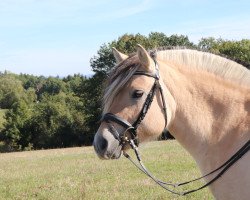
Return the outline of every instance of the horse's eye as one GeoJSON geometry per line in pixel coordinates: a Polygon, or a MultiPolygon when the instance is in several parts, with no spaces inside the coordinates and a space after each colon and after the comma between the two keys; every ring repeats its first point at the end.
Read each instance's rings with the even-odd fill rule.
{"type": "Polygon", "coordinates": [[[141,90],[135,90],[132,95],[132,98],[141,98],[142,97],[144,92],[141,90]]]}

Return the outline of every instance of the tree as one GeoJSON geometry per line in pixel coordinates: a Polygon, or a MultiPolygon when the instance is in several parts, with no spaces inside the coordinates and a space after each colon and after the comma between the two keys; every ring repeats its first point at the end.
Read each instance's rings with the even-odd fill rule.
{"type": "Polygon", "coordinates": [[[100,48],[97,53],[97,56],[94,56],[90,61],[91,66],[93,71],[96,73],[101,73],[105,75],[115,66],[115,60],[112,54],[112,47],[116,48],[120,51],[126,54],[129,54],[136,51],[137,44],[141,44],[143,46],[147,49],[155,49],[155,48],[167,46],[167,47],[172,46],[183,46],[194,47],[195,45],[191,42],[189,40],[187,36],[181,35],[172,35],[168,37],[163,33],[153,32],[151,33],[150,33],[148,37],[144,36],[140,34],[132,35],[134,34],[124,34],[123,36],[119,37],[117,41],[115,40],[107,44],[103,44],[100,48]]]}
{"type": "Polygon", "coordinates": [[[112,41],[114,42],[110,43],[109,48],[110,48],[113,46],[120,50],[121,51],[126,54],[129,54],[136,51],[137,44],[141,44],[142,45],[147,49],[152,48],[150,41],[147,37],[140,34],[134,34],[136,35],[130,34],[124,34],[123,36],[119,37],[117,41],[112,41]]]}
{"type": "Polygon", "coordinates": [[[198,46],[200,49],[224,56],[225,56],[238,62],[248,66],[249,68],[250,58],[250,40],[245,39],[238,41],[232,41],[220,39],[216,39],[212,37],[208,37],[210,38],[202,38],[199,42],[198,46]]]}
{"type": "Polygon", "coordinates": [[[41,88],[38,88],[38,94],[40,94],[40,95],[44,93],[46,93],[52,95],[59,94],[61,92],[65,92],[66,88],[65,89],[65,84],[61,79],[52,77],[48,77],[47,80],[46,78],[42,84],[41,88]]]}
{"type": "Polygon", "coordinates": [[[247,63],[250,63],[250,40],[249,40],[243,39],[245,40],[237,41],[222,41],[219,43],[217,48],[218,48],[220,54],[226,55],[230,58],[231,58],[237,61],[243,61],[247,63]]]}
{"type": "Polygon", "coordinates": [[[160,47],[169,46],[170,44],[169,45],[169,40],[167,36],[163,33],[155,32],[151,32],[148,37],[148,38],[150,42],[150,46],[155,47],[160,47]]]}
{"type": "Polygon", "coordinates": [[[195,45],[191,42],[189,40],[187,36],[182,35],[178,35],[174,34],[167,38],[167,44],[165,45],[170,46],[175,46],[190,47],[195,47],[195,45]]]}
{"type": "Polygon", "coordinates": [[[18,76],[15,77],[21,81],[24,88],[24,89],[28,90],[26,89],[32,88],[36,90],[38,89],[38,86],[44,82],[45,82],[46,78],[43,76],[38,76],[40,77],[36,76],[27,74],[21,74],[18,76]]]}
{"type": "Polygon", "coordinates": [[[83,111],[83,102],[81,102],[79,98],[70,93],[64,93],[62,92],[56,95],[47,95],[43,96],[42,100],[34,106],[34,114],[30,123],[32,126],[30,127],[32,135],[31,142],[35,148],[69,147],[70,146],[89,145],[91,142],[87,139],[88,129],[85,123],[85,114],[83,111]]]}
{"type": "Polygon", "coordinates": [[[102,100],[105,77],[106,77],[103,73],[99,72],[100,73],[97,73],[92,77],[86,81],[83,87],[80,87],[85,91],[83,94],[82,98],[85,99],[85,103],[84,110],[86,114],[86,124],[89,128],[90,133],[90,137],[93,141],[94,134],[96,131],[98,127],[99,122],[102,111],[101,107],[102,107],[102,100]]]}
{"type": "Polygon", "coordinates": [[[198,48],[204,51],[213,52],[215,52],[216,51],[218,42],[222,41],[220,40],[222,39],[217,39],[216,41],[216,39],[212,37],[207,37],[209,38],[203,38],[199,41],[198,46],[198,48]]]}
{"type": "Polygon", "coordinates": [[[20,98],[25,98],[25,91],[23,87],[22,86],[22,82],[15,78],[15,76],[11,74],[2,74],[4,75],[0,75],[0,108],[4,109],[8,109],[11,108],[13,104],[17,102],[20,98]]]}
{"type": "Polygon", "coordinates": [[[112,52],[111,45],[103,44],[100,48],[97,53],[97,56],[94,56],[90,61],[90,65],[94,73],[102,74],[106,75],[109,70],[113,68],[115,64],[115,60],[112,54],[112,52]]]}
{"type": "Polygon", "coordinates": [[[27,146],[29,141],[30,137],[27,133],[25,126],[26,126],[27,121],[29,121],[31,117],[32,113],[31,109],[28,105],[24,100],[20,99],[17,103],[16,101],[12,106],[12,108],[7,111],[5,116],[6,120],[4,124],[4,128],[1,133],[1,137],[0,138],[5,142],[8,147],[8,151],[18,150],[22,150],[24,146],[27,146]]]}
{"type": "MultiPolygon", "coordinates": [[[[36,100],[36,88],[35,84],[30,86],[25,91],[24,87],[29,81],[31,77],[22,75],[18,76],[12,74],[6,78],[6,74],[2,80],[4,84],[9,80],[12,89],[18,89],[19,94],[12,97],[19,96],[9,106],[6,112],[4,127],[0,134],[0,140],[5,142],[8,151],[14,151],[34,148],[35,149],[45,148],[64,147],[84,145],[88,145],[92,144],[93,134],[90,134],[89,128],[86,124],[86,116],[83,96],[78,87],[85,82],[85,78],[82,76],[77,76],[63,80],[59,78],[44,78],[42,88],[41,86],[39,101],[36,100]],[[12,82],[16,85],[11,85],[12,82]]],[[[4,90],[3,95],[8,94],[9,90],[4,90]]],[[[32,77],[35,83],[38,83],[36,78],[32,77]]],[[[7,102],[9,100],[5,98],[7,102]]]]}
{"type": "Polygon", "coordinates": [[[67,88],[67,92],[71,92],[75,94],[75,95],[79,97],[84,91],[81,90],[81,85],[88,79],[84,76],[79,74],[75,74],[72,76],[70,75],[62,79],[64,83],[65,82],[66,83],[65,87],[67,88]]]}

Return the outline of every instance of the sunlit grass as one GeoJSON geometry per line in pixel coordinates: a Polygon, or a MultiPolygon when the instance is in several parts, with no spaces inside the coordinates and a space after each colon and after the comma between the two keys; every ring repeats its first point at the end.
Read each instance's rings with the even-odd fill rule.
{"type": "MultiPolygon", "coordinates": [[[[84,147],[80,148],[75,148],[48,150],[0,154],[0,199],[83,199],[103,199],[101,200],[110,199],[212,199],[211,195],[207,189],[184,197],[179,197],[166,192],[138,170],[126,159],[104,161],[97,158],[92,147],[84,147]]],[[[146,144],[140,147],[143,160],[148,167],[155,175],[161,179],[176,182],[187,180],[200,175],[192,158],[180,147],[176,141],[166,141],[162,142],[154,142],[146,144]]],[[[189,189],[199,185],[195,184],[185,189],[189,189]]]]}

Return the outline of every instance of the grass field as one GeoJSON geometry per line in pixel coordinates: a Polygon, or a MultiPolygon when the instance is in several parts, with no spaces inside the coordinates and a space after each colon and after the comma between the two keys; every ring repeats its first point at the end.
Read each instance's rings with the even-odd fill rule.
{"type": "MultiPolygon", "coordinates": [[[[127,159],[104,161],[97,158],[92,147],[83,147],[81,148],[74,148],[36,151],[0,154],[0,199],[53,199],[57,200],[80,199],[95,200],[126,199],[132,200],[143,199],[212,199],[211,195],[207,189],[198,192],[184,197],[180,197],[171,194],[162,189],[134,167],[127,159]]],[[[150,170],[159,178],[175,182],[183,181],[200,175],[191,157],[180,147],[176,141],[164,141],[160,142],[151,142],[140,147],[143,160],[150,170]]],[[[184,189],[189,189],[198,185],[196,184],[184,189]]]]}

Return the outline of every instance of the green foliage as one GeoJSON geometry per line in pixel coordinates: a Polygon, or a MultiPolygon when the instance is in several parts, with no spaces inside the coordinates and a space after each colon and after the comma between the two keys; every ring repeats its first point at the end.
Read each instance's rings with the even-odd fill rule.
{"type": "Polygon", "coordinates": [[[81,102],[80,102],[78,97],[75,97],[69,94],[67,95],[64,93],[60,93],[57,95],[47,95],[43,96],[42,100],[34,106],[33,111],[33,115],[29,123],[30,126],[28,128],[30,131],[31,138],[29,142],[33,144],[34,148],[42,148],[63,147],[67,147],[77,145],[81,145],[84,141],[82,135],[86,132],[84,124],[84,115],[78,111],[82,106],[81,102]]]}
{"type": "Polygon", "coordinates": [[[26,130],[25,127],[27,123],[30,118],[32,113],[27,103],[23,100],[20,100],[14,104],[11,109],[8,110],[5,115],[6,121],[4,124],[4,128],[1,132],[1,137],[9,147],[9,151],[17,150],[21,150],[22,149],[22,145],[25,141],[29,140],[29,136],[26,134],[26,130]],[[19,142],[22,141],[21,143],[19,142]]]}
{"type": "Polygon", "coordinates": [[[85,111],[87,114],[86,119],[86,123],[89,128],[91,134],[94,134],[96,131],[97,130],[101,114],[102,109],[101,108],[101,101],[103,94],[103,83],[105,79],[106,76],[104,74],[100,73],[96,73],[94,76],[87,81],[86,82],[84,89],[85,87],[85,92],[83,93],[83,97],[85,100],[85,111]]]}
{"type": "MultiPolygon", "coordinates": [[[[15,78],[15,76],[11,74],[3,74],[1,75],[0,76],[0,108],[3,109],[9,109],[17,102],[21,99],[25,99],[25,91],[23,87],[22,86],[22,82],[15,78]]],[[[28,100],[27,98],[26,100],[28,100]]]]}
{"type": "MultiPolygon", "coordinates": [[[[18,83],[22,90],[18,90],[20,98],[18,98],[14,101],[6,112],[5,117],[5,122],[3,122],[3,127],[0,134],[0,140],[4,141],[7,151],[11,151],[47,148],[64,147],[84,145],[88,145],[92,144],[93,134],[89,134],[89,129],[86,125],[86,121],[85,106],[83,97],[81,97],[82,93],[85,89],[85,87],[81,89],[81,85],[85,82],[85,77],[78,75],[64,79],[50,77],[46,78],[37,77],[37,81],[33,76],[22,75],[18,76],[11,76],[11,81],[18,83]],[[30,82],[38,84],[30,84],[30,87],[25,89],[30,82]]],[[[13,89],[17,85],[12,85],[13,89]]]]}
{"type": "Polygon", "coordinates": [[[168,37],[163,33],[154,32],[150,33],[148,39],[150,42],[150,48],[156,47],[154,48],[161,47],[165,47],[180,46],[191,47],[195,47],[195,45],[191,42],[189,40],[187,36],[181,35],[172,35],[168,37]]]}
{"type": "Polygon", "coordinates": [[[198,46],[198,48],[204,51],[212,51],[214,52],[218,42],[221,40],[218,39],[217,41],[216,39],[212,37],[207,37],[209,38],[203,38],[199,41],[198,46]]]}
{"type": "Polygon", "coordinates": [[[110,45],[107,45],[105,44],[101,46],[97,53],[98,55],[93,57],[90,61],[90,65],[91,65],[93,71],[96,73],[106,74],[110,69],[114,67],[115,63],[115,60],[112,54],[112,49],[111,51],[110,45]]]}
{"type": "Polygon", "coordinates": [[[24,89],[32,88],[36,90],[40,88],[42,84],[45,80],[46,78],[42,76],[37,77],[37,76],[25,74],[20,74],[20,75],[16,77],[20,80],[21,80],[21,81],[23,85],[24,89]]]}
{"type": "Polygon", "coordinates": [[[4,119],[5,115],[5,114],[7,110],[7,109],[0,109],[0,132],[3,128],[3,125],[5,121],[5,117],[4,119]]]}
{"type": "Polygon", "coordinates": [[[37,90],[39,90],[39,94],[46,93],[52,95],[58,94],[62,91],[63,93],[65,90],[65,84],[61,79],[57,78],[50,77],[46,79],[43,83],[42,87],[37,90]]]}
{"type": "Polygon", "coordinates": [[[140,34],[132,35],[134,34],[125,34],[116,41],[114,41],[112,42],[112,46],[114,46],[121,51],[126,54],[128,54],[136,51],[136,47],[138,43],[139,44],[143,45],[146,49],[151,47],[150,42],[147,37],[140,34]]]}
{"type": "Polygon", "coordinates": [[[232,41],[220,39],[216,39],[212,37],[208,37],[210,38],[202,38],[197,46],[203,50],[209,51],[213,53],[224,55],[232,59],[240,62],[242,61],[246,63],[250,63],[250,40],[245,39],[238,41],[232,41]]]}
{"type": "Polygon", "coordinates": [[[79,74],[74,74],[76,75],[70,76],[70,75],[64,78],[63,79],[63,80],[66,84],[67,91],[70,92],[71,92],[77,95],[77,96],[81,96],[84,92],[82,86],[83,84],[84,86],[84,82],[87,81],[87,78],[79,74]]]}
{"type": "Polygon", "coordinates": [[[152,49],[160,47],[169,46],[183,46],[194,47],[195,45],[191,42],[189,40],[187,36],[181,35],[172,35],[168,37],[163,33],[154,32],[150,33],[148,37],[140,34],[124,34],[123,36],[119,37],[117,41],[115,40],[111,42],[108,44],[103,44],[98,51],[96,56],[93,57],[90,62],[91,64],[92,70],[96,73],[101,73],[106,74],[113,68],[115,64],[115,60],[112,54],[112,50],[111,47],[115,47],[120,51],[126,54],[128,54],[132,53],[136,51],[137,44],[141,44],[143,46],[147,49],[152,49]]]}

